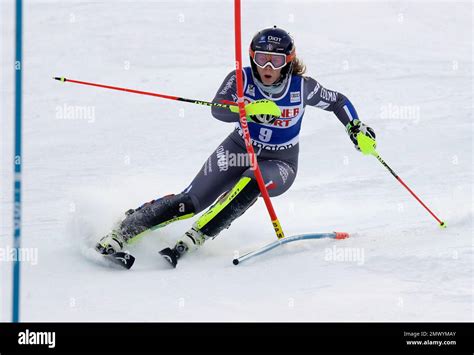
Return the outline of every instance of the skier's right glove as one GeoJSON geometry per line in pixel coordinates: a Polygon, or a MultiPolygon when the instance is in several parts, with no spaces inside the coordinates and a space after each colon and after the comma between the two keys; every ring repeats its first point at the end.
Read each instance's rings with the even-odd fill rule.
{"type": "Polygon", "coordinates": [[[356,118],[355,120],[349,122],[346,126],[346,130],[351,140],[354,144],[355,148],[360,151],[361,151],[361,149],[358,142],[357,137],[358,134],[361,133],[375,141],[376,136],[374,130],[370,127],[366,125],[356,118]]]}
{"type": "MultiPolygon", "coordinates": [[[[247,121],[251,122],[270,125],[277,119],[281,116],[281,111],[277,105],[271,100],[261,99],[262,100],[257,100],[245,105],[246,115],[247,121]]],[[[230,111],[237,113],[239,112],[238,106],[230,106],[230,111]]]]}

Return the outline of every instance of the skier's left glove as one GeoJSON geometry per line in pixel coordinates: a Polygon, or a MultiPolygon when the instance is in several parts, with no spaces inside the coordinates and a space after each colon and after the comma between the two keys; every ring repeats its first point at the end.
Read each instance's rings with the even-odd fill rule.
{"type": "MultiPolygon", "coordinates": [[[[262,100],[257,100],[245,105],[246,115],[247,121],[251,122],[270,125],[277,119],[281,116],[281,111],[277,105],[271,100],[261,99],[262,100]]],[[[238,106],[230,106],[230,111],[239,113],[238,106]]]]}
{"type": "Polygon", "coordinates": [[[374,130],[370,127],[366,125],[356,118],[355,120],[349,122],[346,126],[346,130],[351,140],[354,144],[356,149],[360,151],[361,150],[358,143],[357,138],[358,133],[362,133],[375,141],[376,136],[374,130]]]}

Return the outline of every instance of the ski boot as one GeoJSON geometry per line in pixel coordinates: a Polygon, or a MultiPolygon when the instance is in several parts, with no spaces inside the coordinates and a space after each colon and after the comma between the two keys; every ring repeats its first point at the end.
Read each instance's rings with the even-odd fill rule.
{"type": "Polygon", "coordinates": [[[223,194],[193,225],[176,244],[173,249],[169,248],[164,249],[159,253],[175,268],[179,258],[190,251],[192,251],[203,245],[206,240],[210,238],[215,238],[223,229],[227,229],[235,219],[242,215],[247,209],[255,203],[260,193],[257,182],[253,179],[249,177],[242,177],[236,185],[229,191],[223,194]]]}
{"type": "Polygon", "coordinates": [[[137,240],[141,236],[153,229],[162,227],[174,221],[191,217],[194,215],[194,206],[191,199],[188,195],[182,193],[177,195],[167,195],[159,199],[148,202],[135,209],[130,209],[125,212],[125,218],[117,222],[111,232],[99,240],[95,248],[100,253],[104,255],[112,254],[121,251],[125,245],[137,240]]]}
{"type": "Polygon", "coordinates": [[[115,229],[105,236],[101,238],[95,247],[95,250],[101,254],[106,255],[110,255],[122,251],[123,247],[126,242],[119,230],[115,229]]]}
{"type": "Polygon", "coordinates": [[[166,248],[160,251],[160,255],[162,255],[164,259],[168,261],[174,269],[177,265],[178,259],[189,251],[192,250],[197,249],[197,247],[203,244],[208,237],[201,232],[196,226],[194,226],[183,235],[183,240],[179,240],[173,248],[166,248]]]}

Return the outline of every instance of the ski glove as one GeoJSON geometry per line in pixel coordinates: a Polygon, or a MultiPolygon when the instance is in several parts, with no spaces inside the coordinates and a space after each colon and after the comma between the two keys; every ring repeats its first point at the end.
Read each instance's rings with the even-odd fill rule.
{"type": "Polygon", "coordinates": [[[356,149],[360,151],[362,151],[361,150],[358,143],[357,138],[358,133],[362,133],[368,137],[374,140],[375,140],[376,136],[374,130],[370,127],[366,125],[356,118],[355,120],[349,122],[346,126],[346,130],[351,140],[354,144],[356,149]]]}
{"type": "MultiPolygon", "coordinates": [[[[251,122],[270,125],[277,119],[281,116],[281,112],[278,106],[271,100],[261,99],[262,100],[257,100],[245,105],[246,115],[247,121],[251,122]]],[[[239,112],[238,106],[230,106],[230,111],[237,113],[239,112]]]]}

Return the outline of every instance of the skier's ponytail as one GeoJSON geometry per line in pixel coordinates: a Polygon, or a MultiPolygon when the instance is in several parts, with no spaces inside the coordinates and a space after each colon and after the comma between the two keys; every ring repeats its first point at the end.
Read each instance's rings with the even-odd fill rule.
{"type": "Polygon", "coordinates": [[[301,75],[305,74],[306,70],[306,66],[302,61],[302,60],[297,57],[296,56],[293,60],[293,74],[296,75],[301,75]]]}

